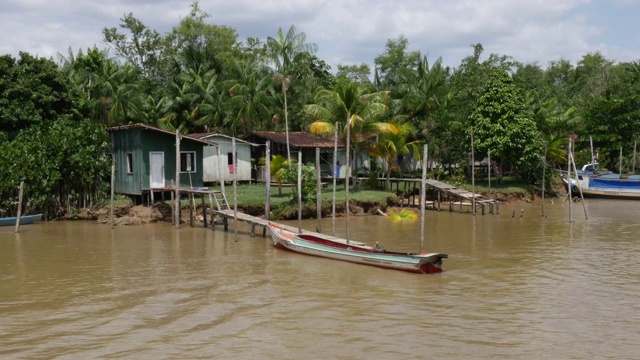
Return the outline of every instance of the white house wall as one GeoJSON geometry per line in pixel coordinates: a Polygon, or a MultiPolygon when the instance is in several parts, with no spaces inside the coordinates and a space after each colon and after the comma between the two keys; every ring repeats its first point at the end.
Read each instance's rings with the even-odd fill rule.
{"type": "MultiPolygon", "coordinates": [[[[369,155],[365,153],[357,153],[356,155],[358,158],[357,165],[361,172],[365,172],[370,168],[371,164],[371,160],[369,155]]],[[[346,151],[342,149],[337,152],[337,160],[340,164],[340,172],[338,178],[343,179],[347,176],[346,165],[346,151]]],[[[351,165],[352,170],[351,174],[355,176],[355,167],[356,165],[354,156],[353,158],[353,153],[351,153],[352,158],[351,165]]],[[[333,163],[329,166],[333,167],[333,163]]]]}
{"type": "MultiPolygon", "coordinates": [[[[227,182],[233,181],[234,175],[231,171],[228,161],[228,153],[232,153],[232,145],[231,140],[225,137],[219,137],[213,136],[206,139],[218,144],[220,148],[220,159],[218,158],[216,146],[208,146],[204,148],[203,171],[203,178],[204,182],[216,182],[220,181],[220,171],[222,171],[222,179],[227,182]]],[[[236,141],[237,163],[237,171],[234,178],[238,181],[251,181],[251,153],[249,144],[236,141]]]]}

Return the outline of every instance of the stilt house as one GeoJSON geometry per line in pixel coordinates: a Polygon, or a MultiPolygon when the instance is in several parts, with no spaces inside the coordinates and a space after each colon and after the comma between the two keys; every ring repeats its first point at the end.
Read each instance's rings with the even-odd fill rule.
{"type": "Polygon", "coordinates": [[[114,189],[115,193],[140,196],[148,193],[153,189],[162,189],[178,184],[182,188],[195,188],[203,186],[203,147],[214,147],[216,144],[184,135],[179,135],[179,162],[176,162],[176,133],[143,124],[131,124],[108,128],[112,141],[112,151],[116,166],[114,189]],[[176,166],[179,166],[179,172],[176,172],[176,166]]]}

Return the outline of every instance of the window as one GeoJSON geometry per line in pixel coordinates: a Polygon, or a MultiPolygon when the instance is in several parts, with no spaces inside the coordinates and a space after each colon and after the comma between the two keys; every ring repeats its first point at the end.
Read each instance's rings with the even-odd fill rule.
{"type": "Polygon", "coordinates": [[[180,172],[183,172],[192,173],[196,172],[195,153],[196,152],[181,152],[180,155],[180,172]]]}
{"type": "Polygon", "coordinates": [[[127,173],[129,174],[133,174],[133,153],[128,153],[126,154],[127,160],[127,173]]]}
{"type": "MultiPolygon", "coordinates": [[[[235,172],[237,172],[238,165],[236,162],[235,167],[235,170],[233,165],[234,159],[234,157],[232,152],[228,152],[227,155],[228,161],[228,165],[229,173],[232,174],[235,172]]],[[[237,151],[236,153],[236,160],[237,162],[237,151]]]]}

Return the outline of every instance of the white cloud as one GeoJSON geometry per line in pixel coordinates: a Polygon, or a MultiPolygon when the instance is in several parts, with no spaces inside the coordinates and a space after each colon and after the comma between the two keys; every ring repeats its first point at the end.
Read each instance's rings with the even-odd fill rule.
{"type": "MultiPolygon", "coordinates": [[[[319,44],[318,56],[334,67],[339,63],[373,63],[375,57],[383,53],[388,39],[404,35],[408,38],[410,50],[418,50],[432,58],[442,57],[446,65],[457,66],[462,58],[472,54],[471,44],[482,43],[487,56],[491,53],[509,55],[522,62],[536,62],[545,67],[549,61],[563,58],[576,62],[585,54],[598,51],[612,60],[629,61],[640,59],[640,43],[632,36],[640,27],[629,14],[637,13],[640,7],[637,1],[594,2],[587,0],[544,0],[534,1],[494,0],[435,0],[431,1],[415,0],[394,1],[384,0],[240,0],[234,1],[200,0],[200,7],[210,14],[212,23],[234,27],[241,38],[275,36],[279,27],[286,31],[291,24],[307,35],[307,40],[319,44]]],[[[96,45],[102,48],[102,28],[118,27],[122,16],[130,12],[150,27],[162,33],[168,32],[189,12],[190,0],[173,1],[129,0],[100,1],[88,0],[79,2],[66,0],[4,0],[3,20],[0,24],[0,52],[17,56],[20,50],[44,57],[56,56],[58,52],[66,54],[70,46],[75,51],[96,45]]]]}

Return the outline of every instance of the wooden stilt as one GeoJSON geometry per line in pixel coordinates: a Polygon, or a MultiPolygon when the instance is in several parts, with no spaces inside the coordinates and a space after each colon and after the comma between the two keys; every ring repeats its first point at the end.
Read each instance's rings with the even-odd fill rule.
{"type": "Polygon", "coordinates": [[[18,233],[20,224],[20,221],[22,209],[23,195],[24,185],[24,181],[20,181],[19,192],[19,196],[18,205],[17,216],[16,220],[15,233],[18,233]]]}
{"type": "Polygon", "coordinates": [[[193,194],[189,194],[189,206],[190,222],[190,226],[193,227],[194,225],[194,219],[193,202],[194,204],[193,198],[194,198],[193,194]]]}
{"type": "Polygon", "coordinates": [[[211,224],[212,230],[215,230],[215,221],[213,207],[213,198],[212,193],[209,193],[209,205],[211,209],[211,224]]]}
{"type": "MultiPolygon", "coordinates": [[[[174,207],[173,205],[171,208],[171,213],[172,223],[176,224],[175,223],[176,219],[174,207]]],[[[171,202],[174,203],[174,193],[175,192],[171,191],[171,202]]]]}
{"type": "Polygon", "coordinates": [[[204,196],[202,196],[201,199],[202,208],[203,216],[204,227],[206,230],[207,226],[207,209],[204,196]]]}

